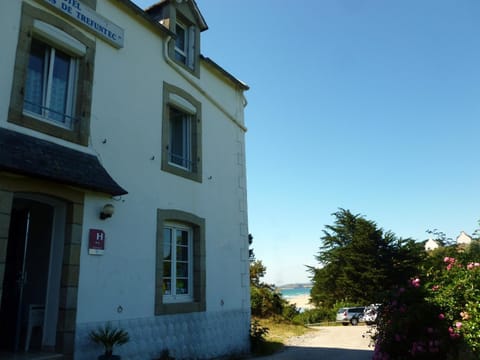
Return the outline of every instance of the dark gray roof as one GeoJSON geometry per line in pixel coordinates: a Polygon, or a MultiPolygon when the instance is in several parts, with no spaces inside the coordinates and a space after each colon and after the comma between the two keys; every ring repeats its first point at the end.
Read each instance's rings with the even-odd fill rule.
{"type": "Polygon", "coordinates": [[[0,171],[6,171],[48,180],[59,183],[71,185],[86,189],[109,194],[113,196],[128,194],[125,190],[118,184],[112,178],[101,164],[96,156],[72,149],[41,139],[5,129],[0,129],[0,171]]]}

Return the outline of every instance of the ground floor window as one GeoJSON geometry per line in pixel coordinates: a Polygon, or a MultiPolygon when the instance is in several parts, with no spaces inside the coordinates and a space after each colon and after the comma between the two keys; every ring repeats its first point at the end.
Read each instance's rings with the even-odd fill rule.
{"type": "Polygon", "coordinates": [[[190,213],[177,210],[168,210],[158,209],[157,214],[157,237],[155,315],[166,314],[205,311],[205,278],[206,274],[205,253],[205,220],[190,213]]]}
{"type": "Polygon", "coordinates": [[[164,229],[163,240],[163,295],[164,302],[183,301],[192,301],[192,274],[193,270],[192,245],[192,229],[182,224],[166,224],[164,229]]]}

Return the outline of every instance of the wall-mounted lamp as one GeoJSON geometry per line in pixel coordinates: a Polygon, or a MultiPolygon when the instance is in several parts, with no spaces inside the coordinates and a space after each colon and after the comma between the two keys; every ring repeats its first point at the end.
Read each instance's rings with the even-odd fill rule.
{"type": "Polygon", "coordinates": [[[111,204],[105,204],[100,213],[100,219],[104,220],[108,218],[112,217],[112,216],[114,212],[114,206],[111,204]]]}

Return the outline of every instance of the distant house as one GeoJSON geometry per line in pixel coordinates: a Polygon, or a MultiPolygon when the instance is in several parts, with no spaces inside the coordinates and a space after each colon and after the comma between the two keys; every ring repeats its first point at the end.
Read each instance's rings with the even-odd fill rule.
{"type": "Polygon", "coordinates": [[[471,244],[472,240],[472,238],[467,234],[463,231],[462,230],[459,236],[457,236],[456,241],[457,245],[467,245],[471,244]]]}
{"type": "Polygon", "coordinates": [[[425,243],[424,248],[425,246],[425,251],[431,251],[436,249],[440,247],[440,245],[437,241],[430,238],[425,243]]]}
{"type": "Polygon", "coordinates": [[[128,0],[1,0],[0,38],[1,42],[0,95],[0,354],[34,350],[62,354],[64,359],[95,360],[102,350],[88,339],[89,331],[109,322],[130,332],[131,341],[116,351],[126,360],[147,360],[159,358],[161,351],[167,348],[176,359],[211,358],[248,351],[250,318],[248,227],[246,186],[244,96],[249,87],[201,53],[201,33],[209,28],[194,0],[164,0],[144,11],[128,0]],[[29,317],[34,311],[36,326],[29,342],[27,332],[29,317]]]}

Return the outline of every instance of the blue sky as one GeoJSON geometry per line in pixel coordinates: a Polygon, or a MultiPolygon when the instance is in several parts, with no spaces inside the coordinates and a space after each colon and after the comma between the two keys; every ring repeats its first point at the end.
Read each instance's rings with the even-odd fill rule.
{"type": "MultiPolygon", "coordinates": [[[[254,253],[267,267],[266,281],[279,285],[291,282],[307,282],[309,277],[304,265],[314,265],[324,226],[333,222],[331,214],[339,208],[349,209],[404,238],[410,237],[420,241],[428,238],[427,229],[439,229],[454,239],[463,229],[470,234],[477,228],[479,217],[480,176],[478,139],[480,130],[480,0],[404,0],[400,1],[376,0],[196,0],[210,29],[202,33],[202,52],[252,88],[246,93],[249,103],[246,109],[249,228],[254,237],[254,253]]],[[[155,1],[135,0],[144,9],[155,1]]]]}

